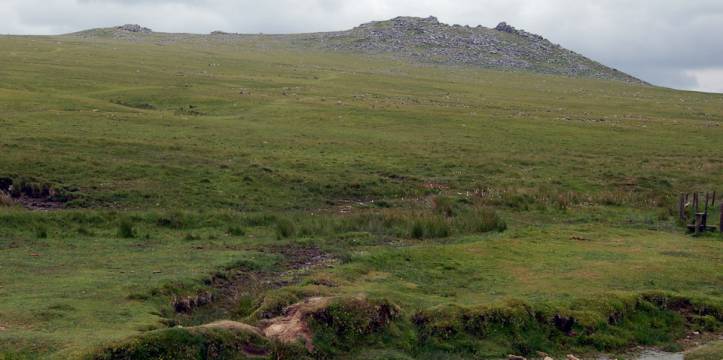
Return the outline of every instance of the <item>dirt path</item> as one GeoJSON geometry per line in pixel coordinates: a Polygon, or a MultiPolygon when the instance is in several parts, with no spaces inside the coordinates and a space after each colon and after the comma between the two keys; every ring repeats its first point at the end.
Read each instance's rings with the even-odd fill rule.
{"type": "MultiPolygon", "coordinates": [[[[283,259],[278,266],[278,271],[257,271],[239,268],[215,275],[206,281],[210,289],[195,296],[190,297],[176,298],[173,303],[173,307],[179,320],[184,323],[193,323],[195,318],[200,312],[213,310],[213,317],[220,319],[226,319],[233,318],[240,302],[244,298],[257,298],[267,291],[298,283],[303,276],[314,270],[333,265],[337,261],[330,255],[315,247],[280,246],[263,249],[263,251],[282,255],[283,259]]],[[[263,318],[269,318],[275,314],[262,315],[263,318]]]]}

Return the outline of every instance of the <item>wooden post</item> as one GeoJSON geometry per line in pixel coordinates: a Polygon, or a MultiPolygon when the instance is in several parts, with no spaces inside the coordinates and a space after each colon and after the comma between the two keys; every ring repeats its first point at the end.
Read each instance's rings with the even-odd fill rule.
{"type": "Polygon", "coordinates": [[[720,233],[723,233],[723,204],[721,204],[720,207],[720,218],[719,229],[720,233]]]}
{"type": "Polygon", "coordinates": [[[708,206],[709,202],[709,195],[711,195],[707,192],[706,191],[705,197],[705,201],[704,210],[703,214],[702,225],[704,229],[707,229],[708,206]]]}
{"type": "Polygon", "coordinates": [[[696,191],[694,194],[693,192],[692,207],[692,214],[691,218],[694,219],[695,219],[696,215],[698,212],[698,194],[696,191]]]}
{"type": "Polygon", "coordinates": [[[712,196],[712,200],[711,207],[715,209],[716,196],[716,194],[717,196],[716,191],[714,191],[712,196]]]}

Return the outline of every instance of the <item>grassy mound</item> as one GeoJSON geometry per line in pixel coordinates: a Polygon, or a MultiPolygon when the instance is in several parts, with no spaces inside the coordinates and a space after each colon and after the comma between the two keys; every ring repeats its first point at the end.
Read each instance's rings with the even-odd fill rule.
{"type": "MultiPolygon", "coordinates": [[[[540,351],[556,355],[570,352],[585,353],[593,351],[623,351],[634,345],[669,345],[689,331],[719,331],[723,323],[723,303],[709,299],[691,299],[671,294],[652,292],[640,294],[615,295],[567,304],[531,304],[520,301],[511,301],[500,305],[472,307],[442,306],[407,314],[396,305],[386,300],[370,300],[363,297],[344,297],[322,302],[299,316],[313,334],[313,349],[308,353],[301,345],[301,337],[287,339],[281,342],[264,338],[259,332],[228,328],[177,328],[152,332],[137,339],[100,351],[92,359],[244,359],[248,357],[261,357],[278,359],[358,357],[368,349],[375,349],[386,356],[429,358],[455,356],[481,358],[500,358],[510,354],[530,355],[540,351]]],[[[305,304],[300,303],[290,307],[296,310],[305,304]]]]}
{"type": "Polygon", "coordinates": [[[236,360],[262,358],[281,358],[296,359],[304,356],[300,351],[292,346],[283,346],[271,343],[261,336],[252,332],[239,329],[195,327],[197,328],[176,328],[154,331],[126,342],[110,346],[86,357],[90,359],[101,360],[166,359],[223,359],[236,360]]]}
{"type": "Polygon", "coordinates": [[[719,330],[723,320],[723,304],[707,299],[692,300],[664,293],[647,293],[639,295],[611,295],[604,299],[577,301],[565,306],[557,306],[549,304],[533,305],[522,302],[512,302],[499,306],[487,306],[471,308],[443,307],[420,312],[414,315],[413,320],[419,335],[419,352],[460,352],[483,358],[498,358],[510,353],[526,355],[534,354],[539,351],[555,354],[571,351],[582,353],[594,351],[620,351],[635,345],[666,345],[684,336],[688,329],[715,331],[719,330]]]}

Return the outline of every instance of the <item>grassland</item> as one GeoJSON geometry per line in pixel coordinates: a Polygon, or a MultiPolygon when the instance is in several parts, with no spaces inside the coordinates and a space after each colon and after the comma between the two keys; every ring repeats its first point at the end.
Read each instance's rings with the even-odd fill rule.
{"type": "Polygon", "coordinates": [[[384,59],[290,49],[273,38],[251,37],[229,42],[197,37],[165,42],[163,34],[136,41],[71,37],[0,37],[0,177],[50,187],[61,199],[63,210],[30,211],[6,198],[0,205],[0,358],[75,358],[139,335],[157,336],[174,324],[189,326],[226,318],[255,324],[261,312],[313,296],[365,297],[398,305],[401,315],[386,332],[357,339],[328,324],[316,324],[320,356],[358,356],[361,347],[380,358],[495,357],[511,352],[622,351],[635,344],[668,346],[691,330],[720,331],[723,292],[723,248],[720,235],[687,236],[676,221],[675,200],[679,192],[723,188],[723,167],[719,158],[723,135],[723,96],[601,81],[463,68],[420,66],[384,59]],[[521,302],[541,313],[575,313],[581,330],[590,328],[579,311],[602,316],[605,298],[631,311],[624,322],[595,327],[589,338],[564,336],[535,324],[518,332],[502,326],[499,337],[485,337],[459,324],[454,314],[479,314],[480,308],[521,302]],[[281,284],[255,284],[236,304],[212,305],[189,314],[174,314],[170,303],[175,297],[212,289],[207,280],[239,269],[266,278],[289,278],[281,284]],[[663,291],[669,298],[692,300],[697,317],[683,316],[677,309],[645,307],[663,291]],[[294,267],[294,249],[321,251],[332,260],[317,267],[294,267]],[[440,336],[439,328],[456,335],[440,336]]]}

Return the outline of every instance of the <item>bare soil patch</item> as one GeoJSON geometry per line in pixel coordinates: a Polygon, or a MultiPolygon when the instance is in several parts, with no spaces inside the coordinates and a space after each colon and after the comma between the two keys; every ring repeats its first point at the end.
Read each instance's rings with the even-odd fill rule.
{"type": "Polygon", "coordinates": [[[230,313],[237,308],[240,299],[244,297],[255,297],[266,291],[290,285],[299,281],[300,277],[312,270],[333,264],[335,260],[332,256],[315,247],[301,247],[287,246],[285,247],[276,247],[265,250],[273,253],[282,255],[284,259],[278,267],[279,271],[256,271],[243,268],[238,268],[222,273],[216,274],[205,282],[211,289],[193,296],[177,298],[173,300],[173,307],[177,314],[192,315],[194,311],[205,306],[212,306],[220,308],[223,312],[230,313]]]}

